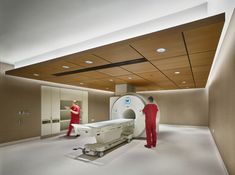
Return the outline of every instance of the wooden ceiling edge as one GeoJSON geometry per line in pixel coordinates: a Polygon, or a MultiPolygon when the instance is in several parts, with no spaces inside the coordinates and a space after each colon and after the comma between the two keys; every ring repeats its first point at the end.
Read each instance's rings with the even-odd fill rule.
{"type": "Polygon", "coordinates": [[[186,31],[187,30],[191,30],[193,29],[202,27],[218,23],[224,23],[225,21],[225,13],[220,13],[220,14],[204,18],[194,21],[187,23],[177,26],[170,28],[168,29],[170,30],[174,30],[174,27],[176,30],[176,28],[182,32],[186,31]]]}
{"type": "MultiPolygon", "coordinates": [[[[96,49],[107,46],[113,44],[118,44],[124,42],[131,43],[129,42],[138,38],[144,37],[148,37],[148,36],[153,34],[154,33],[168,31],[178,31],[182,32],[183,31],[192,29],[196,27],[200,27],[220,22],[224,22],[225,20],[225,13],[222,13],[214,16],[212,16],[198,20],[187,23],[177,26],[161,30],[153,32],[140,36],[135,37],[120,41],[109,44],[104,45],[102,46],[98,46],[90,49],[84,50],[83,51],[70,54],[54,58],[51,59],[43,62],[36,63],[31,65],[25,66],[15,69],[6,71],[7,76],[8,75],[11,75],[11,73],[13,70],[17,70],[21,68],[24,68],[38,64],[47,62],[52,61],[58,59],[62,59],[62,58],[67,56],[71,56],[75,54],[81,54],[88,53],[93,54],[92,51],[94,51],[96,49]]],[[[104,60],[106,60],[105,58],[104,60]]]]}
{"type": "Polygon", "coordinates": [[[213,24],[217,23],[222,22],[224,23],[225,19],[225,13],[222,13],[204,18],[194,21],[183,24],[176,26],[160,30],[149,33],[139,36],[138,36],[124,40],[101,46],[100,46],[86,50],[85,50],[80,53],[85,52],[91,52],[92,54],[92,51],[99,48],[100,47],[104,47],[113,44],[119,44],[123,42],[126,42],[130,47],[130,42],[133,40],[138,39],[142,37],[147,37],[155,33],[167,31],[177,31],[182,32],[188,30],[197,28],[213,24]]]}

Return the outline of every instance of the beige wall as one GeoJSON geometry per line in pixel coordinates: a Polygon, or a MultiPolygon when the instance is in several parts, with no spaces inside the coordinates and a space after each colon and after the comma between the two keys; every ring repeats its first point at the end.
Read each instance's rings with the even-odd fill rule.
{"type": "Polygon", "coordinates": [[[204,126],[208,126],[208,104],[206,91],[203,89],[190,89],[188,90],[179,90],[156,92],[146,94],[146,93],[143,94],[147,96],[152,95],[155,99],[158,104],[161,114],[161,119],[160,123],[165,124],[187,125],[204,126]]]}
{"type": "Polygon", "coordinates": [[[40,136],[40,119],[41,115],[40,108],[40,88],[39,84],[30,82],[29,80],[12,77],[8,76],[4,76],[3,71],[10,68],[10,66],[1,63],[0,88],[0,119],[1,123],[0,124],[1,128],[0,135],[1,133],[0,139],[0,143],[5,142],[32,137],[40,136]],[[31,114],[25,115],[19,115],[18,112],[22,110],[28,111],[31,114]]]}
{"type": "MultiPolygon", "coordinates": [[[[1,70],[0,79],[0,143],[15,141],[20,139],[24,139],[33,137],[40,136],[41,132],[41,85],[48,85],[48,83],[39,81],[33,81],[28,79],[20,78],[9,76],[4,75],[5,70],[12,69],[12,66],[6,64],[0,63],[0,72],[1,70]],[[25,115],[19,115],[18,112],[24,110],[31,114],[25,115]]],[[[104,93],[99,91],[92,91],[88,90],[88,107],[89,113],[88,115],[90,123],[92,118],[97,121],[105,120],[109,118],[109,98],[112,94],[108,93],[104,93]]],[[[63,85],[58,84],[58,87],[63,87],[63,85]]],[[[57,86],[54,83],[53,86],[57,86]]]]}
{"type": "Polygon", "coordinates": [[[211,81],[211,84],[209,84],[209,125],[213,135],[222,157],[226,165],[228,171],[230,175],[235,175],[235,48],[235,12],[232,18],[221,48],[218,57],[219,61],[215,68],[216,69],[211,81]]]}
{"type": "Polygon", "coordinates": [[[109,102],[110,96],[113,94],[107,94],[95,92],[89,91],[88,94],[88,99],[89,103],[88,110],[89,122],[95,122],[107,120],[109,119],[109,102]]]}

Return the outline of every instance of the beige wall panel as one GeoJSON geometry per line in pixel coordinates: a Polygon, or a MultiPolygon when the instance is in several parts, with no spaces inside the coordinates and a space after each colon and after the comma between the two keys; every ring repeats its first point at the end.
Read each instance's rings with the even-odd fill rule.
{"type": "Polygon", "coordinates": [[[88,105],[89,103],[88,109],[89,107],[88,116],[88,121],[91,122],[95,122],[107,120],[109,119],[109,98],[114,95],[110,94],[107,94],[96,92],[89,91],[88,94],[88,105]]]}
{"type": "Polygon", "coordinates": [[[209,113],[209,122],[212,133],[228,171],[230,175],[235,175],[235,122],[235,69],[235,52],[234,48],[235,44],[235,37],[234,33],[235,29],[235,12],[232,18],[227,32],[218,55],[219,64],[214,67],[216,71],[211,78],[211,84],[209,84],[209,102],[210,106],[209,113]]]}
{"type": "Polygon", "coordinates": [[[38,83],[32,83],[30,80],[8,76],[4,76],[3,72],[11,67],[1,63],[0,86],[0,105],[1,109],[0,118],[0,143],[6,142],[33,137],[40,136],[41,126],[41,89],[38,83]],[[18,111],[24,111],[25,113],[24,115],[20,115],[18,111]]]}
{"type": "Polygon", "coordinates": [[[149,94],[143,93],[147,96],[151,95],[154,97],[158,104],[161,111],[161,119],[160,123],[165,124],[187,125],[202,126],[207,126],[208,124],[208,107],[206,91],[203,89],[195,89],[191,90],[184,90],[162,91],[151,93],[147,93],[149,94]]]}

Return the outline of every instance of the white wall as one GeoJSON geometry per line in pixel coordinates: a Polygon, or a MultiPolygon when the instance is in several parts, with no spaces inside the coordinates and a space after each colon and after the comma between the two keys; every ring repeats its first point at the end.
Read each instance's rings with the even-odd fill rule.
{"type": "MultiPolygon", "coordinates": [[[[1,22],[0,35],[0,55],[1,61],[13,64],[17,63],[18,66],[23,65],[19,63],[21,60],[30,58],[54,51],[57,56],[71,53],[72,49],[65,52],[59,49],[94,39],[93,44],[81,48],[77,47],[76,52],[93,47],[97,47],[100,41],[95,38],[121,30],[133,27],[133,26],[145,23],[141,28],[142,34],[146,33],[146,29],[149,27],[146,22],[164,17],[172,14],[176,14],[172,21],[178,21],[177,14],[178,13],[188,9],[192,11],[190,15],[186,14],[184,18],[191,18],[195,16],[193,8],[196,8],[202,4],[206,4],[206,0],[143,0],[120,0],[116,1],[104,0],[94,1],[96,0],[72,0],[68,1],[62,0],[19,0],[1,0],[0,3],[1,10],[0,11],[1,22]]],[[[119,37],[112,38],[102,39],[102,44],[118,41],[124,39],[119,37]]],[[[133,32],[125,30],[125,37],[129,38],[134,36],[128,36],[133,32]]],[[[46,59],[53,59],[53,56],[46,59]]],[[[40,61],[44,61],[42,58],[40,61]]]]}

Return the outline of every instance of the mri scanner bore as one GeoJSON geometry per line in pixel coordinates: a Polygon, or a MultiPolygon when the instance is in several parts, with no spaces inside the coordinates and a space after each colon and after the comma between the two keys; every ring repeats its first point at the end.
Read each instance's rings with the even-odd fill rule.
{"type": "MultiPolygon", "coordinates": [[[[110,98],[115,98],[117,99],[112,101],[114,101],[113,104],[110,104],[110,108],[111,112],[110,117],[111,120],[116,119],[124,118],[125,119],[133,119],[134,121],[134,132],[133,136],[137,138],[140,137],[146,137],[145,130],[145,115],[142,111],[145,106],[147,103],[147,98],[143,96],[141,96],[137,94],[128,94],[118,98],[116,97],[112,97],[110,98]]],[[[157,122],[156,120],[157,128],[157,132],[159,131],[160,111],[160,109],[157,114],[157,122]]]]}
{"type": "MultiPolygon", "coordinates": [[[[110,97],[114,99],[112,99],[110,105],[110,120],[106,121],[86,124],[72,124],[74,128],[76,134],[80,134],[81,136],[92,137],[96,137],[96,143],[89,144],[85,144],[82,149],[84,154],[91,155],[96,155],[102,157],[105,151],[114,147],[126,141],[129,142],[134,138],[146,138],[145,129],[145,115],[142,111],[146,104],[148,100],[144,97],[136,94],[128,94],[120,97],[110,97]]],[[[159,129],[158,124],[160,120],[160,110],[157,114],[157,118],[156,127],[158,133],[159,129]]]]}

